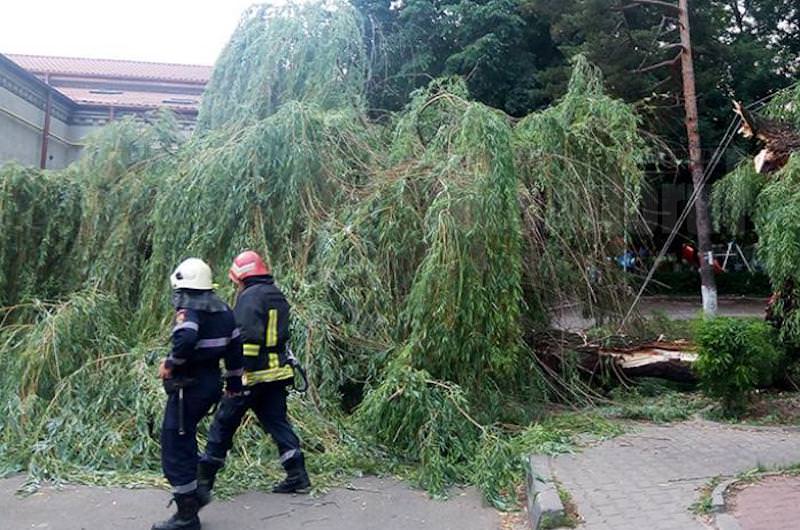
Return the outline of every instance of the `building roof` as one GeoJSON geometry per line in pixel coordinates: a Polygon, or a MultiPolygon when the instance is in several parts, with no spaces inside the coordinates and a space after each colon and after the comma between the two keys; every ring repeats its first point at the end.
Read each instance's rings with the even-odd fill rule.
{"type": "Polygon", "coordinates": [[[184,64],[160,63],[140,61],[65,57],[18,54],[5,54],[9,58],[28,71],[37,74],[64,75],[68,76],[123,79],[133,79],[155,81],[182,82],[204,84],[208,82],[212,71],[212,66],[184,64]]]}
{"type": "Polygon", "coordinates": [[[17,54],[5,54],[16,67],[45,81],[62,95],[79,105],[93,107],[108,107],[134,109],[153,109],[162,107],[185,113],[194,113],[198,111],[203,89],[211,74],[212,67],[208,66],[121,60],[78,58],[17,54]]]}
{"type": "MultiPolygon", "coordinates": [[[[5,55],[0,52],[0,67],[8,70],[24,80],[32,86],[38,88],[41,92],[46,94],[50,87],[39,78],[18,65],[17,63],[11,60],[5,55]]],[[[73,105],[74,101],[62,94],[56,92],[55,96],[60,99],[63,104],[69,105],[73,105]]]]}
{"type": "Polygon", "coordinates": [[[201,98],[199,95],[189,95],[161,92],[146,91],[93,89],[80,87],[65,87],[57,86],[57,90],[80,105],[111,107],[150,109],[162,107],[184,112],[188,111],[197,112],[201,98]]]}

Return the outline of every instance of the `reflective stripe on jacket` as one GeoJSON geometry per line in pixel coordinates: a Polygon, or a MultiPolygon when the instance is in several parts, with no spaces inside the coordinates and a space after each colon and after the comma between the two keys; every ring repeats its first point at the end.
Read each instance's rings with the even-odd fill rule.
{"type": "Polygon", "coordinates": [[[285,380],[293,377],[293,371],[286,361],[286,350],[289,334],[290,307],[284,295],[275,284],[272,276],[261,276],[245,279],[243,290],[238,297],[234,310],[235,317],[242,335],[245,373],[244,379],[247,386],[259,383],[285,380]]]}
{"type": "Polygon", "coordinates": [[[175,315],[172,332],[172,349],[166,361],[166,366],[175,370],[175,376],[190,373],[197,369],[218,369],[219,360],[224,358],[226,370],[225,378],[242,376],[243,367],[242,344],[239,330],[236,326],[234,315],[230,308],[216,313],[178,307],[175,315]]]}

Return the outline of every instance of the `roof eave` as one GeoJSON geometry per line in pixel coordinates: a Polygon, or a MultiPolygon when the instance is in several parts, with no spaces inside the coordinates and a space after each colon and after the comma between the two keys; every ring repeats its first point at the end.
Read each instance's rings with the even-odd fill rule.
{"type": "Polygon", "coordinates": [[[10,70],[16,75],[29,82],[41,89],[52,94],[53,98],[68,106],[76,106],[77,102],[60,92],[55,88],[43,81],[38,77],[20,66],[15,62],[0,52],[0,65],[4,66],[10,70]]]}

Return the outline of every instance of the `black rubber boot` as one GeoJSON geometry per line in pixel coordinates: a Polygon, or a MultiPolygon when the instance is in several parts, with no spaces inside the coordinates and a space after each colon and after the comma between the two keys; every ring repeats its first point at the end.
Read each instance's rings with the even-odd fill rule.
{"type": "Polygon", "coordinates": [[[201,524],[198,517],[198,512],[200,507],[198,499],[195,493],[189,494],[174,494],[174,500],[177,506],[177,512],[168,520],[157,523],[152,526],[151,530],[201,530],[201,524]]]}
{"type": "Polygon", "coordinates": [[[287,472],[287,477],[272,489],[273,493],[287,494],[294,493],[308,493],[311,486],[310,480],[305,468],[303,455],[299,454],[298,456],[286,462],[284,466],[287,472]]]}
{"type": "Polygon", "coordinates": [[[196,493],[200,508],[204,507],[212,501],[212,491],[214,486],[216,475],[221,466],[208,462],[198,462],[197,473],[197,477],[198,485],[196,493]]]}

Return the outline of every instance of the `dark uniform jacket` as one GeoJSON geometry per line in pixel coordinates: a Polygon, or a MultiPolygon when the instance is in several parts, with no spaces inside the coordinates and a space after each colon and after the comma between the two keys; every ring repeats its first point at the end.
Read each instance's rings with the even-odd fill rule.
{"type": "Polygon", "coordinates": [[[283,381],[292,379],[293,373],[291,366],[287,364],[287,344],[289,339],[290,307],[284,295],[276,285],[271,275],[267,275],[244,279],[244,288],[238,298],[234,308],[236,322],[240,329],[243,343],[245,378],[245,384],[250,385],[266,382],[283,381]]]}
{"type": "Polygon", "coordinates": [[[218,373],[220,359],[224,359],[226,371],[224,375],[229,390],[235,392],[241,390],[241,377],[243,373],[242,341],[233,313],[229,307],[211,292],[184,292],[175,301],[176,312],[172,334],[172,349],[164,365],[173,370],[173,377],[194,377],[208,373],[218,373]]]}

